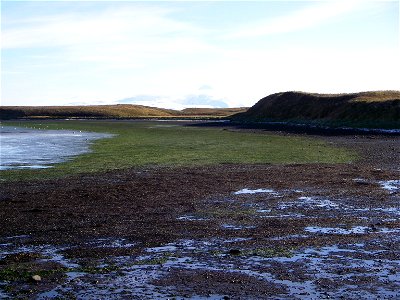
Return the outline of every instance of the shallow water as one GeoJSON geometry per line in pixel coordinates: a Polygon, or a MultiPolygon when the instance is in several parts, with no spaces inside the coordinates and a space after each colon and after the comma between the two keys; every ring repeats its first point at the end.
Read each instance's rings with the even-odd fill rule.
{"type": "Polygon", "coordinates": [[[15,169],[22,169],[27,168],[31,169],[50,168],[52,164],[64,162],[75,156],[89,152],[91,142],[100,139],[114,136],[110,134],[64,130],[42,130],[27,128],[5,126],[1,126],[0,131],[0,170],[15,169]]]}
{"type": "Polygon", "coordinates": [[[306,232],[324,234],[337,234],[341,235],[356,234],[380,233],[396,233],[400,231],[399,229],[391,229],[384,227],[380,228],[364,226],[356,226],[348,228],[332,227],[309,226],[304,229],[306,232]]]}
{"type": "Polygon", "coordinates": [[[210,219],[194,215],[185,215],[177,217],[177,220],[188,221],[206,221],[210,219]]]}
{"type": "Polygon", "coordinates": [[[400,180],[389,180],[387,181],[381,181],[379,182],[382,188],[392,193],[396,192],[396,191],[400,190],[400,180]]]}
{"type": "MultiPolygon", "coordinates": [[[[400,262],[399,257],[400,229],[396,223],[399,215],[398,194],[381,192],[386,197],[384,201],[373,202],[348,196],[331,194],[321,195],[319,191],[279,190],[261,189],[274,192],[248,193],[249,189],[244,189],[245,193],[231,194],[227,197],[203,200],[210,206],[207,210],[176,216],[179,221],[200,221],[220,219],[216,226],[223,234],[213,237],[180,239],[154,247],[147,247],[135,242],[116,237],[98,238],[87,241],[85,245],[94,248],[133,248],[139,250],[128,256],[119,256],[95,260],[97,266],[115,265],[119,270],[103,273],[67,272],[65,284],[60,284],[48,291],[38,294],[38,299],[55,298],[65,298],[71,293],[78,299],[222,299],[225,295],[193,293],[183,297],[186,293],[177,285],[159,282],[164,278],[176,276],[175,271],[184,271],[188,274],[206,272],[230,276],[234,279],[237,274],[264,281],[283,288],[283,292],[274,294],[273,299],[374,299],[400,299],[400,262]],[[264,218],[279,219],[302,219],[308,221],[294,230],[287,230],[261,236],[252,235],[263,229],[264,218]],[[393,221],[385,221],[388,217],[393,221]]],[[[28,240],[30,236],[16,236],[0,239],[0,252],[38,252],[44,254],[48,259],[79,270],[76,266],[82,261],[64,258],[62,249],[51,246],[13,246],[12,242],[28,240]]],[[[390,180],[390,185],[397,184],[397,180],[390,180]]],[[[381,190],[382,186],[376,184],[376,189],[381,190]]],[[[271,227],[266,232],[280,227],[271,227]]]]}
{"type": "Polygon", "coordinates": [[[236,192],[234,192],[234,195],[249,194],[266,193],[270,193],[275,194],[275,191],[271,189],[249,189],[245,188],[245,189],[240,190],[236,192]]]}
{"type": "MultiPolygon", "coordinates": [[[[398,274],[400,261],[396,259],[388,259],[384,256],[390,252],[383,245],[375,249],[369,249],[365,243],[355,244],[333,245],[322,247],[307,247],[296,250],[290,255],[276,253],[271,257],[259,255],[242,248],[241,255],[230,255],[231,243],[239,243],[250,239],[238,237],[227,240],[222,239],[194,240],[181,240],[158,247],[147,248],[142,255],[135,257],[116,257],[114,262],[122,269],[118,274],[114,272],[106,274],[88,274],[84,272],[68,272],[66,280],[67,284],[59,285],[54,289],[39,294],[37,299],[44,299],[64,296],[72,292],[77,299],[97,299],[101,298],[116,299],[135,297],[142,299],[171,299],[173,294],[178,299],[185,298],[177,296],[173,286],[156,285],[154,281],[168,275],[172,270],[211,271],[241,274],[260,279],[285,287],[288,293],[275,295],[274,299],[326,299],[330,297],[337,298],[344,294],[353,300],[356,295],[370,299],[374,299],[378,296],[385,298],[396,297],[400,295],[396,288],[400,284],[398,274]],[[380,284],[376,284],[375,288],[369,289],[363,281],[369,278],[379,280],[380,284]],[[324,281],[331,282],[330,288],[327,293],[323,285],[324,281]],[[151,260],[164,258],[163,263],[152,263],[151,260]],[[355,291],[351,291],[353,286],[364,287],[355,291]],[[281,269],[287,270],[287,275],[282,276],[281,269]]],[[[77,267],[78,265],[60,255],[58,250],[52,246],[20,247],[17,251],[42,253],[47,256],[46,260],[58,262],[69,267],[77,267]]],[[[210,295],[206,296],[191,294],[190,299],[222,299],[223,295],[210,295]]],[[[121,243],[121,239],[116,239],[114,243],[121,243]]]]}
{"type": "Polygon", "coordinates": [[[339,205],[328,199],[322,199],[315,197],[310,197],[306,196],[308,197],[299,197],[297,201],[295,202],[285,202],[281,204],[279,204],[277,208],[283,210],[281,209],[285,209],[295,207],[316,208],[334,209],[338,209],[339,205]]]}

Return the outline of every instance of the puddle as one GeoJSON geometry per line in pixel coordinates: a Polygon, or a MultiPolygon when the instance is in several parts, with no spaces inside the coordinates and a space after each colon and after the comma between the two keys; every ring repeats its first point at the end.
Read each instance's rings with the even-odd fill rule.
{"type": "Polygon", "coordinates": [[[15,236],[5,237],[5,239],[25,239],[31,237],[28,235],[19,235],[15,236]]]}
{"type": "Polygon", "coordinates": [[[4,292],[1,290],[1,286],[4,284],[0,283],[0,299],[12,299],[12,297],[8,295],[4,292]]]}
{"type": "MultiPolygon", "coordinates": [[[[346,294],[353,298],[355,294],[367,298],[388,296],[399,297],[397,286],[400,282],[400,259],[386,259],[384,255],[389,253],[384,244],[374,250],[366,250],[366,245],[362,243],[357,244],[324,246],[320,248],[308,247],[295,250],[270,248],[243,248],[235,244],[238,255],[230,255],[231,244],[249,241],[252,238],[234,237],[228,239],[182,240],[156,247],[144,249],[143,254],[136,257],[115,257],[114,261],[119,267],[119,271],[105,274],[89,274],[84,272],[69,274],[66,283],[38,295],[36,299],[61,298],[72,295],[79,299],[119,299],[123,298],[158,299],[183,299],[182,295],[172,286],[159,286],[153,282],[168,275],[174,270],[211,271],[242,274],[285,287],[288,292],[282,295],[276,295],[273,299],[321,299],[329,297],[336,298],[346,294]],[[374,279],[375,289],[369,290],[363,283],[368,276],[374,279]],[[326,287],[320,283],[325,281],[332,282],[326,287]],[[358,288],[356,293],[352,288],[358,288]]],[[[77,265],[56,254],[56,248],[49,246],[31,247],[32,251],[48,254],[53,259],[71,268],[77,265]]],[[[220,295],[210,293],[210,295],[190,295],[190,299],[221,299],[220,295]]],[[[289,235],[285,238],[301,238],[305,235],[289,235]]],[[[360,226],[351,230],[359,232],[366,228],[360,226]]],[[[5,299],[6,293],[0,294],[5,299]]],[[[96,239],[92,244],[100,242],[96,239]]]]}
{"type": "Polygon", "coordinates": [[[322,199],[314,197],[300,197],[299,196],[298,201],[292,202],[284,202],[278,205],[278,209],[282,210],[294,207],[316,208],[333,209],[338,209],[339,205],[330,200],[326,199],[322,199]]]}
{"type": "Polygon", "coordinates": [[[374,211],[379,211],[394,215],[400,215],[400,207],[387,207],[385,208],[373,208],[374,211]]]}
{"type": "Polygon", "coordinates": [[[96,239],[92,241],[85,243],[89,246],[96,248],[130,248],[135,246],[138,244],[132,243],[124,239],[103,238],[99,239],[96,239]]]}
{"type": "Polygon", "coordinates": [[[251,229],[253,229],[257,227],[255,226],[250,226],[240,225],[226,224],[222,224],[221,227],[225,229],[234,230],[251,229]]]}
{"type": "Polygon", "coordinates": [[[193,215],[187,215],[183,216],[177,217],[177,220],[188,221],[206,221],[210,219],[206,218],[205,218],[193,215]]]}
{"type": "Polygon", "coordinates": [[[236,237],[238,238],[234,238],[228,239],[223,241],[223,243],[233,243],[238,242],[249,241],[253,239],[251,238],[246,238],[236,237]]]}
{"type": "Polygon", "coordinates": [[[269,209],[259,209],[257,210],[256,211],[256,212],[261,213],[269,213],[273,210],[269,209]]]}
{"type": "Polygon", "coordinates": [[[386,181],[379,181],[379,183],[383,189],[388,191],[392,193],[393,193],[399,190],[400,188],[400,180],[390,180],[386,181]]]}
{"type": "Polygon", "coordinates": [[[321,199],[310,197],[299,197],[298,199],[306,205],[318,207],[327,208],[331,209],[332,208],[338,208],[339,206],[339,205],[330,200],[326,199],[321,199]]]}
{"type": "Polygon", "coordinates": [[[294,234],[292,235],[288,235],[282,236],[271,238],[269,239],[272,240],[286,240],[293,239],[304,238],[308,238],[309,236],[310,235],[294,234]]]}
{"type": "Polygon", "coordinates": [[[40,130],[36,129],[2,126],[0,130],[0,142],[2,150],[0,153],[0,170],[17,169],[36,169],[49,168],[52,164],[64,162],[75,156],[90,152],[90,143],[96,140],[104,138],[109,138],[115,135],[107,134],[91,132],[84,132],[68,130],[40,130]]]}
{"type": "MultiPolygon", "coordinates": [[[[363,259],[363,256],[373,257],[382,252],[381,250],[373,251],[367,251],[363,249],[364,245],[355,245],[339,246],[335,245],[319,248],[307,248],[294,252],[291,257],[277,257],[271,258],[251,257],[243,263],[243,268],[249,268],[246,263],[251,262],[253,268],[264,265],[269,262],[277,262],[284,270],[289,270],[289,274],[294,274],[297,268],[302,268],[305,272],[296,280],[294,275],[292,280],[276,278],[273,273],[265,276],[273,281],[287,286],[293,298],[300,299],[315,299],[338,298],[342,296],[344,292],[348,293],[353,298],[355,294],[362,296],[369,299],[378,297],[387,296],[395,297],[400,295],[397,288],[400,282],[400,278],[395,271],[399,271],[400,260],[395,260],[381,259],[378,257],[374,259],[363,259]],[[385,278],[386,283],[391,283],[370,291],[359,287],[367,276],[371,276],[377,280],[385,278]],[[325,280],[332,283],[332,284],[325,293],[319,284],[325,280]],[[357,293],[352,292],[353,287],[356,287],[357,293]],[[307,277],[313,279],[307,281],[307,277]],[[360,279],[360,283],[355,282],[360,279]]],[[[248,274],[254,274],[254,271],[249,271],[248,274]]]]}
{"type": "Polygon", "coordinates": [[[249,189],[245,188],[245,189],[240,190],[236,192],[234,192],[234,195],[249,194],[266,193],[278,194],[273,190],[271,189],[249,189]]]}
{"type": "MultiPolygon", "coordinates": [[[[384,180],[376,182],[381,186],[382,190],[383,189],[392,193],[393,193],[399,190],[400,188],[400,180],[384,180]]],[[[354,181],[361,184],[367,184],[371,183],[367,180],[362,178],[357,178],[352,180],[354,181]]]]}
{"type": "Polygon", "coordinates": [[[275,214],[267,215],[261,215],[260,218],[304,218],[305,216],[304,214],[298,213],[287,213],[281,214],[273,213],[275,214]]]}
{"type": "Polygon", "coordinates": [[[313,233],[332,234],[363,234],[368,233],[373,230],[369,227],[361,226],[357,226],[349,228],[327,227],[312,226],[308,226],[303,229],[307,232],[313,233]]]}
{"type": "Polygon", "coordinates": [[[360,183],[369,183],[369,181],[363,178],[356,178],[352,180],[355,182],[360,183]]]}
{"type": "Polygon", "coordinates": [[[165,246],[164,246],[148,248],[145,250],[146,252],[155,253],[172,252],[176,251],[178,248],[178,246],[176,245],[167,245],[165,246]]]}
{"type": "Polygon", "coordinates": [[[24,245],[20,246],[17,246],[13,244],[7,245],[0,245],[0,258],[4,258],[7,255],[14,254],[22,252],[31,253],[39,253],[44,257],[43,261],[56,262],[62,265],[67,268],[74,268],[79,266],[70,260],[65,258],[60,252],[68,248],[66,247],[56,247],[51,245],[29,246],[24,245]]]}
{"type": "Polygon", "coordinates": [[[303,229],[307,232],[313,233],[330,234],[337,234],[341,235],[356,234],[379,233],[390,233],[399,232],[400,230],[400,229],[392,229],[381,227],[354,226],[350,228],[330,227],[309,226],[303,229]]]}

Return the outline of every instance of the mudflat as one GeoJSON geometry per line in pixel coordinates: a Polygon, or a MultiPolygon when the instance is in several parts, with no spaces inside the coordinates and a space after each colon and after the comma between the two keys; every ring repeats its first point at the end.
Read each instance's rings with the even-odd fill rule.
{"type": "Polygon", "coordinates": [[[60,179],[0,183],[0,298],[43,299],[47,298],[86,299],[285,299],[319,299],[400,298],[400,136],[323,136],[330,144],[355,149],[362,158],[356,162],[339,164],[226,164],[190,167],[140,167],[108,172],[78,175],[60,179]]]}

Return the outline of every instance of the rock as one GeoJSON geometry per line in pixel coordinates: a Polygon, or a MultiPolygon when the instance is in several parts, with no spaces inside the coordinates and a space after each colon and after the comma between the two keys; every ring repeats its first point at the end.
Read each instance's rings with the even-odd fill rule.
{"type": "Polygon", "coordinates": [[[40,275],[34,275],[30,278],[35,282],[40,282],[42,279],[40,275]]]}
{"type": "Polygon", "coordinates": [[[238,249],[231,249],[230,251],[229,249],[229,254],[232,255],[240,255],[241,253],[242,252],[238,249]]]}

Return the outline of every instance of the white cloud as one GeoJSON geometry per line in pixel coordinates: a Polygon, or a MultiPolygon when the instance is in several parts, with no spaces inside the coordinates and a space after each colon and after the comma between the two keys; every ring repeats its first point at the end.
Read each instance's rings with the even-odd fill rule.
{"type": "MultiPolygon", "coordinates": [[[[317,27],[326,22],[331,22],[330,29],[337,24],[345,28],[353,25],[345,22],[340,23],[340,16],[356,12],[360,6],[371,13],[377,11],[356,2],[355,1],[307,1],[304,9],[272,19],[258,22],[239,21],[236,30],[232,30],[232,25],[212,26],[199,22],[194,25],[190,19],[183,21],[176,17],[180,13],[185,13],[184,6],[172,6],[134,2],[104,6],[97,4],[93,6],[95,10],[67,11],[61,14],[9,20],[2,29],[2,46],[4,50],[2,70],[4,89],[1,96],[11,102],[16,99],[27,105],[65,103],[79,101],[87,103],[113,103],[117,100],[142,95],[165,95],[143,101],[152,106],[183,108],[184,99],[189,95],[205,94],[212,99],[222,99],[231,106],[249,106],[270,93],[291,90],[301,90],[315,92],[346,92],[358,90],[387,89],[400,88],[396,80],[399,60],[398,53],[373,41],[364,31],[359,38],[367,38],[369,47],[358,47],[357,42],[343,43],[340,39],[324,47],[317,37],[326,38],[323,32],[304,43],[292,45],[282,34],[283,43],[263,39],[246,39],[253,37],[304,30],[304,37],[309,37],[306,29],[317,27]]],[[[210,19],[218,24],[218,20],[210,19]]]]}
{"type": "Polygon", "coordinates": [[[190,95],[186,95],[178,97],[174,97],[155,95],[140,95],[124,99],[118,100],[113,103],[118,104],[133,104],[156,107],[162,108],[173,109],[181,110],[185,108],[199,107],[202,108],[223,107],[227,107],[227,103],[224,102],[224,99],[217,99],[212,96],[204,94],[194,94],[190,95]]]}

